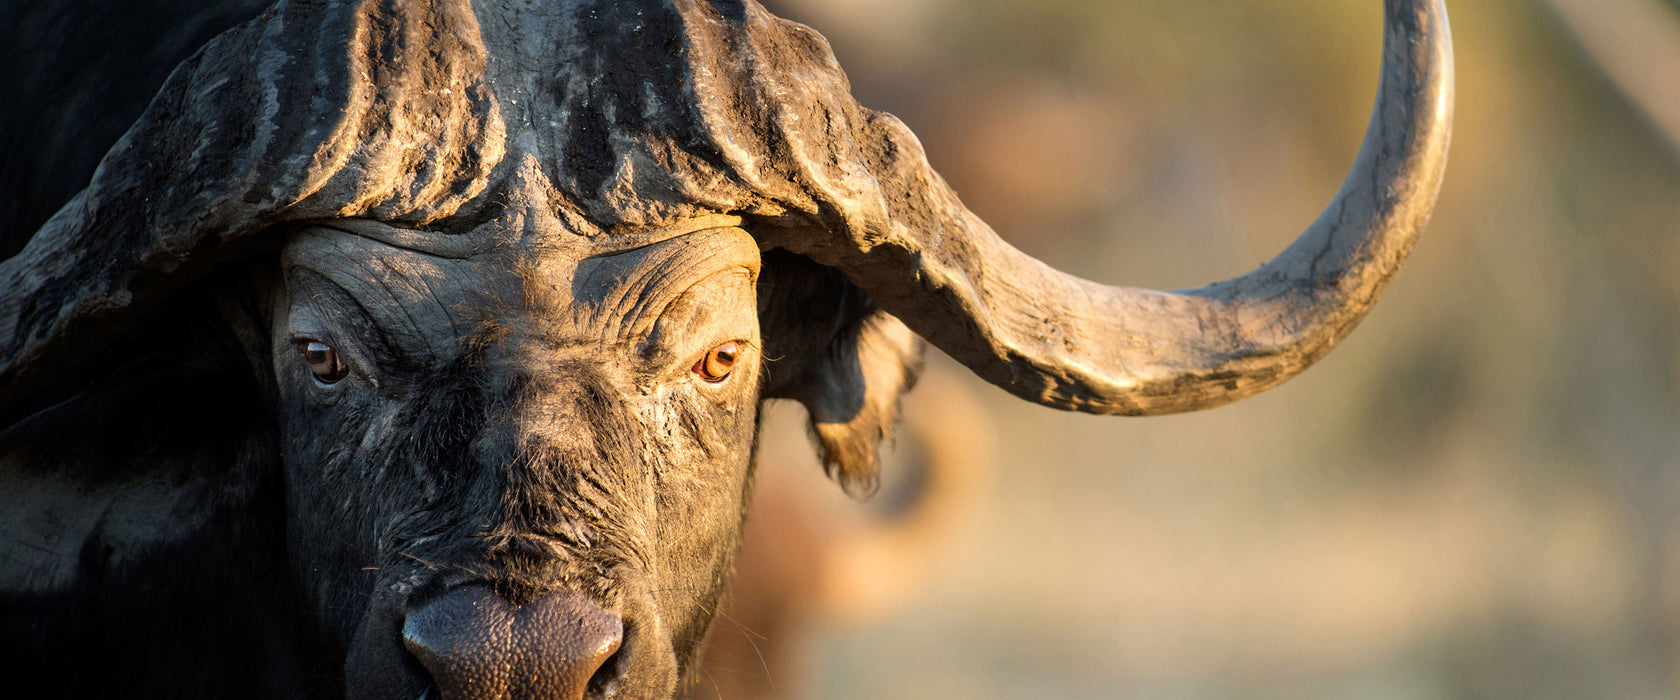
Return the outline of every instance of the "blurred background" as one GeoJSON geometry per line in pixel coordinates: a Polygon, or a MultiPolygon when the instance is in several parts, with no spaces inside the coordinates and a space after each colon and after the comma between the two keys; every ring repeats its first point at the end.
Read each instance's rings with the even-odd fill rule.
{"type": "MultiPolygon", "coordinates": [[[[1064,413],[1021,403],[936,356],[929,363],[978,405],[971,427],[949,429],[997,449],[939,547],[927,551],[915,590],[864,627],[828,612],[762,646],[800,642],[802,662],[784,671],[739,654],[712,665],[767,678],[782,698],[1658,698],[1680,696],[1680,158],[1672,107],[1680,90],[1680,4],[1669,0],[1449,0],[1458,57],[1458,111],[1451,161],[1437,214],[1410,261],[1367,321],[1326,360],[1282,388],[1233,406],[1182,416],[1125,420],[1064,413]]],[[[1382,18],[1378,0],[764,0],[773,12],[811,25],[830,39],[861,103],[903,118],[966,203],[1016,246],[1062,269],[1104,282],[1161,288],[1192,287],[1247,272],[1280,250],[1320,213],[1353,161],[1375,93],[1382,18]]],[[[821,478],[793,406],[771,414],[761,464],[766,493],[802,488],[790,509],[842,519],[893,506],[852,504],[821,478]]],[[[915,400],[908,410],[940,413],[963,399],[915,400]]]]}

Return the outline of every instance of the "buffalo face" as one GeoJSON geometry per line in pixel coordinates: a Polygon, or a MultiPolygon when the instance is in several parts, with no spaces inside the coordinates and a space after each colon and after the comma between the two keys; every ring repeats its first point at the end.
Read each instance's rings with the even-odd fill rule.
{"type": "Polygon", "coordinates": [[[585,688],[640,697],[669,695],[695,652],[725,580],[746,496],[759,394],[761,347],[755,296],[760,254],[752,239],[737,229],[711,229],[628,250],[583,257],[563,240],[532,233],[465,258],[444,257],[318,226],[295,234],[281,256],[285,293],[275,295],[272,347],[281,409],[291,562],[318,613],[349,651],[349,676],[356,696],[420,695],[430,676],[452,697],[527,696],[580,697],[585,688]],[[544,686],[545,664],[568,666],[561,686],[544,686]]]}

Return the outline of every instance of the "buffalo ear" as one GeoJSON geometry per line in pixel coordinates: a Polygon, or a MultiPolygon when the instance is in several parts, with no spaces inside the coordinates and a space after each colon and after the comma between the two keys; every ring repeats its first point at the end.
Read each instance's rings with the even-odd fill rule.
{"type": "Polygon", "coordinates": [[[892,435],[899,418],[899,398],[913,387],[921,370],[925,343],[898,319],[875,308],[873,301],[836,271],[795,255],[772,251],[765,254],[765,267],[760,279],[761,323],[764,328],[767,364],[765,397],[796,399],[808,410],[811,431],[825,470],[851,496],[864,499],[878,488],[880,443],[892,435]]]}
{"type": "Polygon", "coordinates": [[[898,421],[900,396],[912,388],[921,370],[924,342],[895,317],[877,311],[852,325],[837,337],[829,353],[821,359],[800,398],[810,414],[810,429],[816,440],[825,471],[853,497],[863,498],[877,491],[879,475],[879,446],[883,439],[891,438],[898,421]]]}

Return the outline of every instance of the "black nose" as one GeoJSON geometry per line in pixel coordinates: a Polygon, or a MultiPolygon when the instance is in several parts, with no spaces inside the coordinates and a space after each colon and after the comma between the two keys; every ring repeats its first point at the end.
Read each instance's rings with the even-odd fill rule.
{"type": "Polygon", "coordinates": [[[595,678],[614,655],[622,644],[622,620],[573,592],[548,593],[517,608],[485,586],[463,586],[408,614],[403,631],[405,645],[429,672],[445,699],[514,698],[581,700],[592,686],[606,682],[595,678]]]}

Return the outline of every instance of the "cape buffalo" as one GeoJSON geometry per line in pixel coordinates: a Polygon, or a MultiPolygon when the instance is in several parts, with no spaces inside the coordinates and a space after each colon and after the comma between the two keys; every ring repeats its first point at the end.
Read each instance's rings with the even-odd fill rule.
{"type": "Polygon", "coordinates": [[[851,493],[867,494],[900,397],[915,381],[923,337],[992,383],[1048,407],[1134,416],[1192,410],[1238,400],[1280,383],[1322,357],[1370,308],[1428,220],[1444,166],[1451,118],[1451,48],[1443,0],[1387,0],[1381,92],[1365,142],[1342,191],[1298,241],[1254,273],[1206,287],[1172,293],[1107,286],[1064,275],[1004,244],[930,168],[915,137],[895,118],[859,106],[823,38],[746,0],[295,0],[204,9],[160,0],[149,3],[7,3],[4,213],[0,324],[0,642],[8,689],[32,696],[665,698],[682,691],[729,570],[750,488],[758,406],[769,398],[803,403],[826,468],[851,493]]]}

